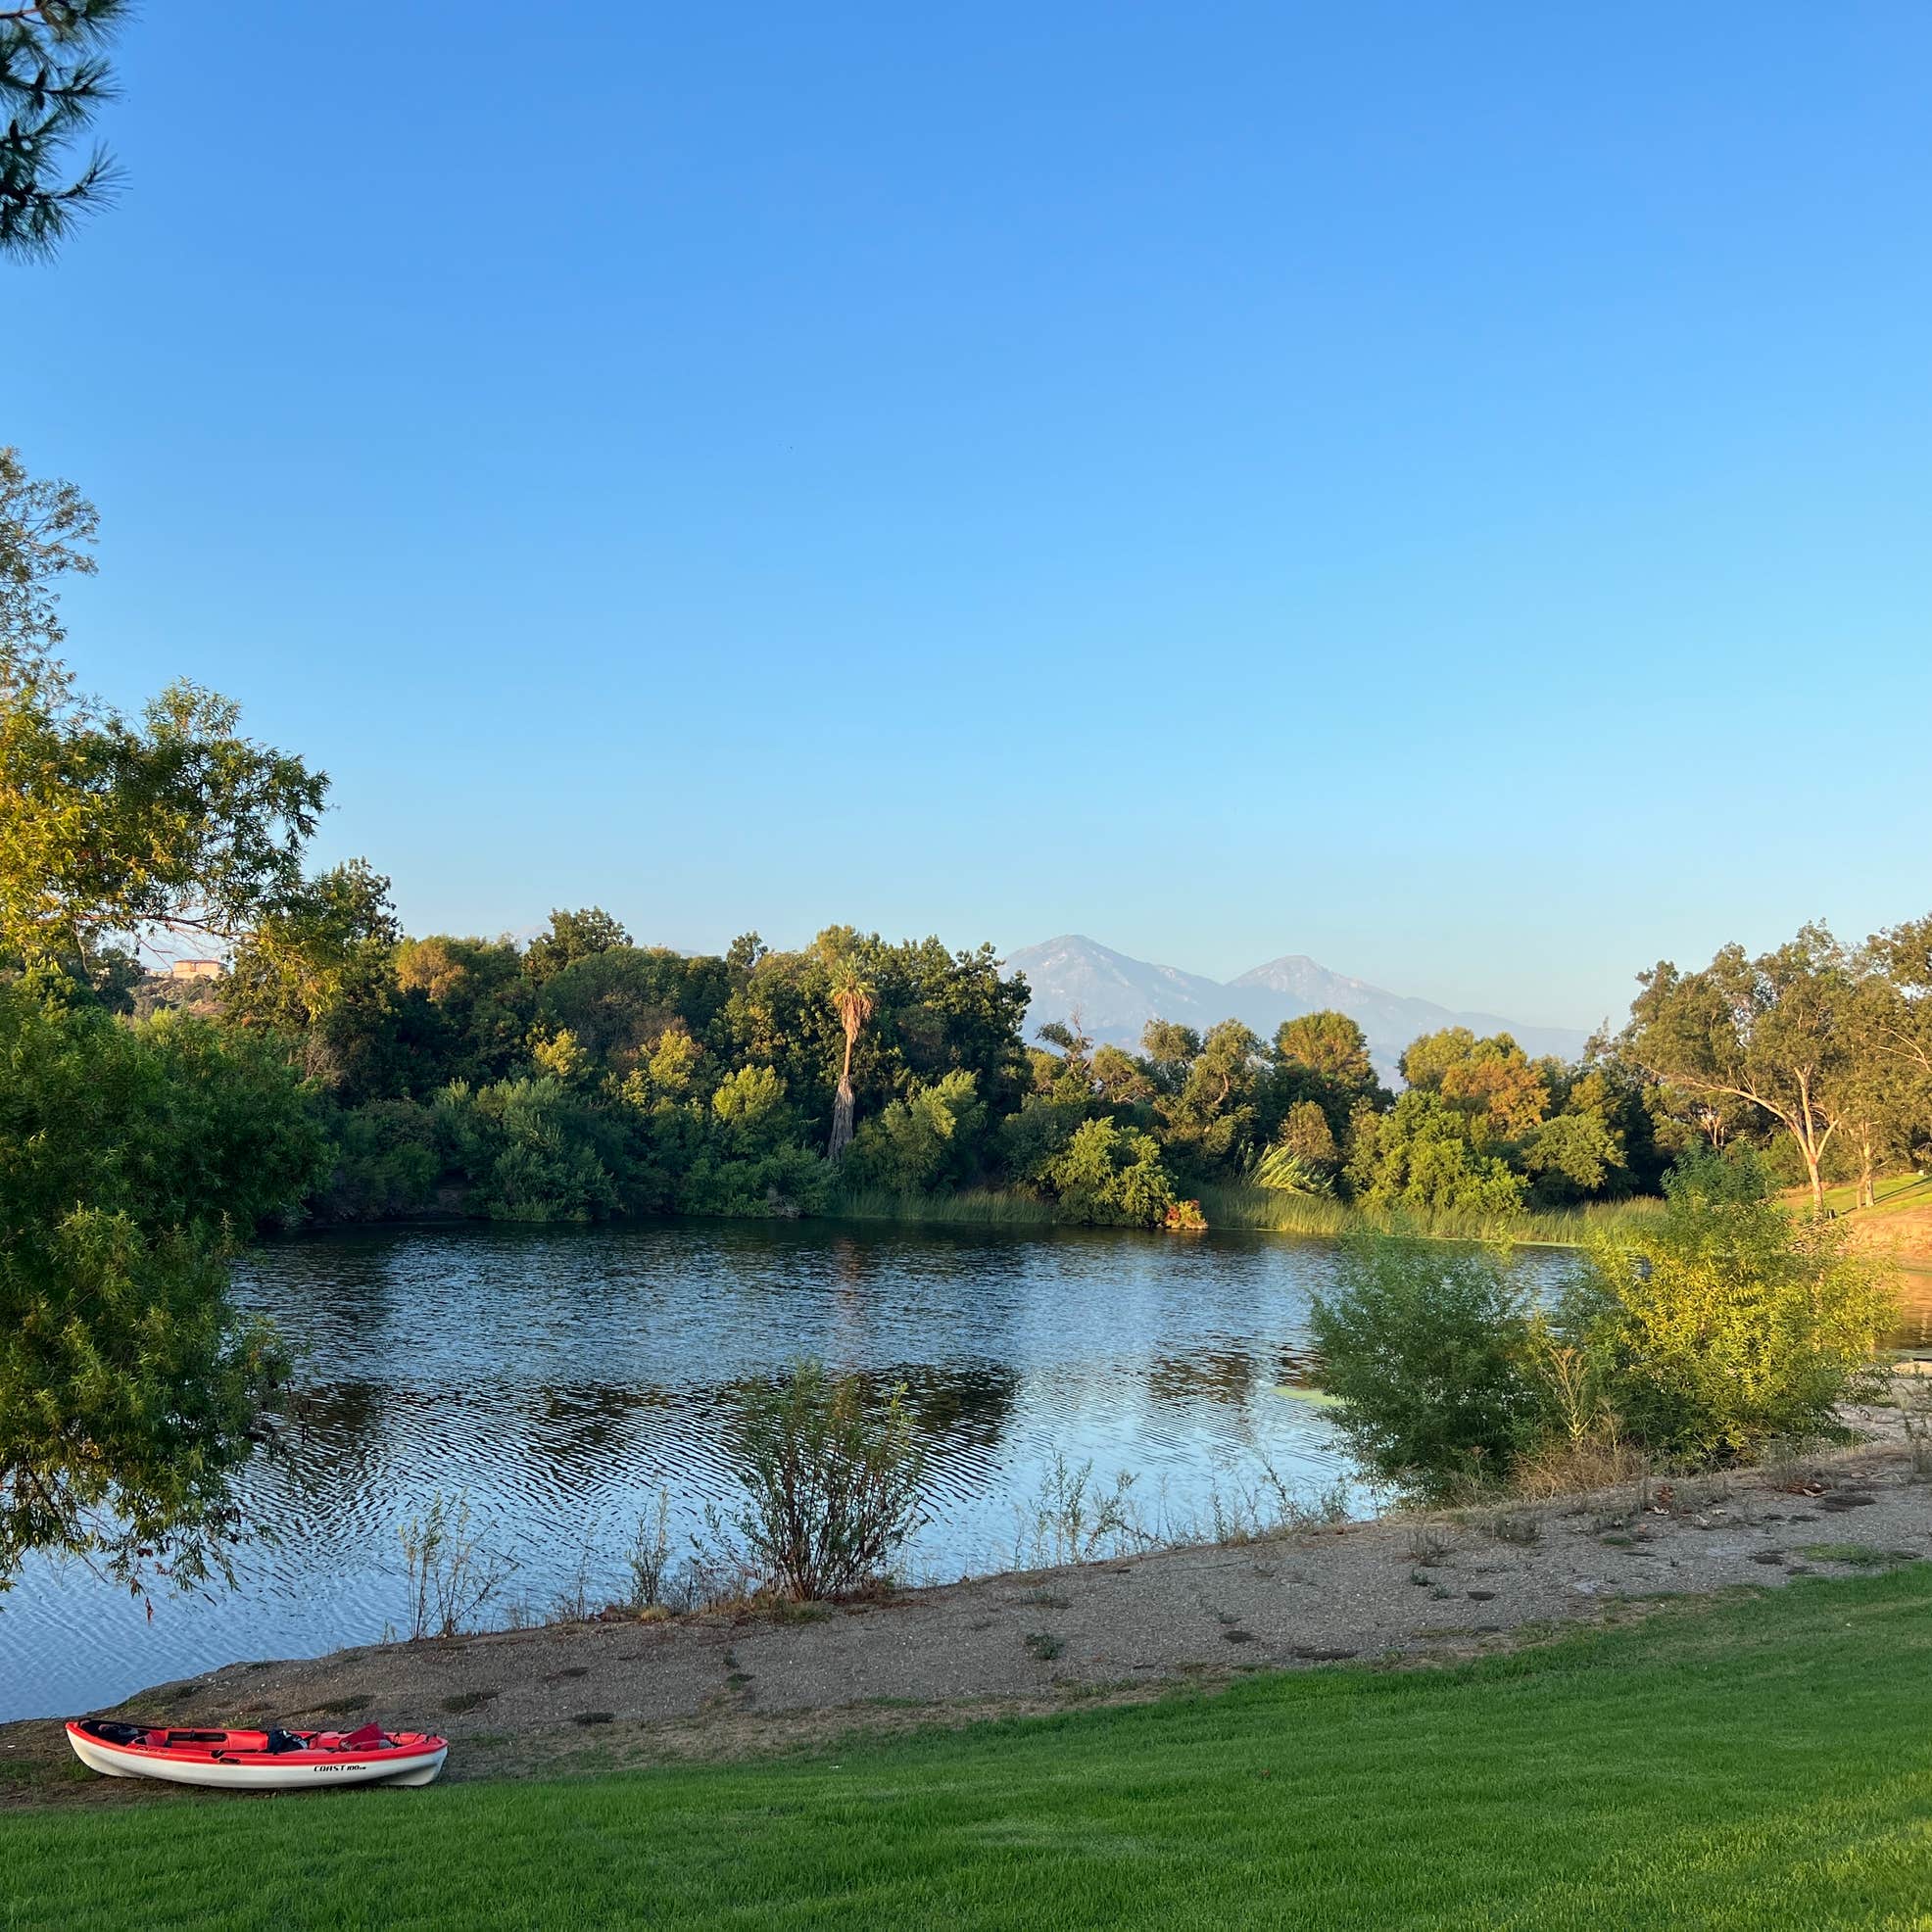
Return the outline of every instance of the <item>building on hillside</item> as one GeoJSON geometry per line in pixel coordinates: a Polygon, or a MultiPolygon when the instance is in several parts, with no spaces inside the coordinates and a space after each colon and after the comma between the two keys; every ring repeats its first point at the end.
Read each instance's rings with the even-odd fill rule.
{"type": "Polygon", "coordinates": [[[178,981],[199,981],[214,980],[222,977],[226,969],[222,961],[212,958],[186,958],[173,961],[169,969],[169,978],[178,981]]]}

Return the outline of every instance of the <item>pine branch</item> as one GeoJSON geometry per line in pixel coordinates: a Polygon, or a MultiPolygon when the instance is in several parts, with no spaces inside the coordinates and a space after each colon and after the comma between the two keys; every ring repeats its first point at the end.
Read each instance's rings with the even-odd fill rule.
{"type": "Polygon", "coordinates": [[[0,8],[0,112],[10,117],[0,139],[0,252],[33,260],[50,257],[84,214],[112,200],[121,177],[108,153],[97,145],[75,172],[63,179],[62,153],[83,131],[102,104],[117,97],[110,66],[102,51],[131,12],[125,0],[37,0],[37,4],[0,8]]]}

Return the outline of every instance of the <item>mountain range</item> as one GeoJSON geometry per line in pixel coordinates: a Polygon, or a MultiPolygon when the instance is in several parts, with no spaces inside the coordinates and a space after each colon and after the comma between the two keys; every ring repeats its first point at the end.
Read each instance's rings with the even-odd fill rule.
{"type": "Polygon", "coordinates": [[[1373,1059],[1384,1078],[1393,1079],[1401,1051],[1418,1036],[1457,1025],[1482,1036],[1507,1031],[1531,1056],[1550,1054],[1572,1060],[1580,1054],[1588,1035],[1580,1029],[1520,1024],[1491,1014],[1456,1011],[1423,998],[1401,995],[1335,972],[1303,955],[1283,955],[1225,983],[1124,955],[1082,935],[1066,935],[1008,954],[1005,965],[1026,975],[1032,993],[1027,1029],[1079,1014],[1085,1032],[1095,1040],[1136,1046],[1147,1020],[1160,1017],[1204,1031],[1225,1018],[1240,1019],[1266,1040],[1284,1020],[1317,1010],[1338,1010],[1357,1020],[1367,1038],[1373,1059]]]}

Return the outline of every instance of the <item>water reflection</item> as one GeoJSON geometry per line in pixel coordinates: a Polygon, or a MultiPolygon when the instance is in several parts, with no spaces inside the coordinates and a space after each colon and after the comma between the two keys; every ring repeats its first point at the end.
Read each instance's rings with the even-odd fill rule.
{"type": "Polygon", "coordinates": [[[1195,1356],[1162,1356],[1148,1366],[1145,1379],[1148,1392],[1157,1400],[1183,1404],[1206,1401],[1245,1405],[1252,1397],[1256,1376],[1256,1357],[1241,1350],[1211,1349],[1195,1356]]]}
{"type": "Polygon", "coordinates": [[[1331,1250],[1273,1237],[1213,1236],[1181,1244],[1132,1233],[946,1232],[670,1223],[616,1231],[417,1230],[281,1243],[251,1256],[240,1286],[298,1348],[301,1398],[280,1456],[250,1471],[246,1513],[266,1533],[242,1553],[236,1591],[157,1602],[154,1618],[81,1570],[37,1564],[0,1604],[0,1716],[80,1710],[157,1680],[248,1657],[311,1653],[377,1638],[404,1618],[398,1526],[435,1495],[463,1493],[485,1538],[519,1563],[516,1591],[539,1611],[569,1586],[588,1547],[594,1583],[619,1588],[622,1549],[662,1489],[680,1545],[733,1493],[725,1457],[731,1407],[743,1389],[809,1354],[884,1387],[902,1383],[930,1456],[929,1521],[912,1555],[917,1572],[940,1577],[1003,1561],[1053,1455],[1139,1474],[1141,1491],[1183,1516],[1266,1460],[1311,1494],[1341,1473],[1321,1409],[1286,1392],[1306,1380],[1307,1302],[1330,1278],[1331,1250]]]}

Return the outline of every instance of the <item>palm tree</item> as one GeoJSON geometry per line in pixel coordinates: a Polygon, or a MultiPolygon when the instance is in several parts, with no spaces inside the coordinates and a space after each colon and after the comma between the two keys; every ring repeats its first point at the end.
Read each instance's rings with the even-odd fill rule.
{"type": "Polygon", "coordinates": [[[845,1039],[844,1061],[837,1092],[828,1154],[829,1160],[837,1166],[853,1137],[854,1095],[850,1082],[851,1055],[861,1030],[876,1008],[876,988],[862,977],[856,962],[847,957],[833,964],[829,994],[842,1023],[845,1039]]]}

